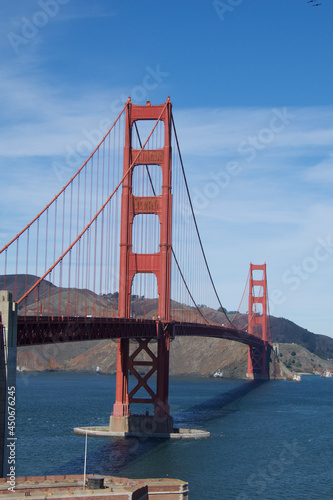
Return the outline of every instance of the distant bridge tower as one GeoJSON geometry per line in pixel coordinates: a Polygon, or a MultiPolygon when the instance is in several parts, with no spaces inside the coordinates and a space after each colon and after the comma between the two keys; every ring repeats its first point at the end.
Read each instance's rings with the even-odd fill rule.
{"type": "Polygon", "coordinates": [[[264,346],[260,347],[254,346],[248,346],[248,365],[247,378],[254,379],[269,379],[269,353],[270,351],[267,332],[267,291],[266,268],[266,264],[260,265],[255,265],[251,263],[250,266],[249,289],[248,327],[248,333],[256,336],[260,336],[264,342],[264,346]],[[254,272],[262,272],[261,279],[254,279],[254,272]],[[259,312],[257,309],[257,304],[261,304],[259,312]]]}
{"type": "MultiPolygon", "coordinates": [[[[133,278],[138,273],[152,273],[156,276],[159,300],[158,313],[160,320],[170,321],[171,236],[172,202],[171,185],[171,103],[169,99],[164,105],[152,106],[148,102],[146,106],[133,105],[129,100],[126,109],[124,160],[124,175],[135,160],[132,170],[123,181],[121,207],[120,264],[119,281],[119,318],[130,318],[130,303],[133,278]],[[158,214],[160,225],[160,241],[159,252],[152,254],[132,253],[132,235],[133,219],[139,214],[158,214]],[[164,121],[164,147],[160,149],[144,149],[136,161],[139,150],[132,149],[132,133],[135,120],[159,120],[164,121]],[[160,165],[162,173],[161,195],[156,196],[135,196],[132,192],[132,173],[137,165],[160,165]]],[[[141,424],[147,426],[149,419],[131,415],[129,407],[130,403],[151,403],[154,407],[154,414],[150,421],[151,432],[171,432],[173,428],[168,399],[169,373],[169,351],[170,333],[168,328],[163,329],[162,324],[156,321],[157,354],[153,353],[149,346],[149,339],[136,338],[134,351],[131,355],[129,339],[125,338],[118,339],[117,360],[116,399],[110,419],[110,431],[147,431],[148,429],[140,429],[141,424]],[[135,376],[137,384],[129,393],[128,380],[129,371],[135,376]],[[157,374],[156,392],[148,384],[148,380],[153,374],[157,374]],[[144,398],[135,397],[137,392],[143,388],[148,396],[144,398]],[[138,367],[148,367],[149,371],[146,375],[140,375],[138,367]],[[148,362],[139,357],[143,350],[148,362]]]]}

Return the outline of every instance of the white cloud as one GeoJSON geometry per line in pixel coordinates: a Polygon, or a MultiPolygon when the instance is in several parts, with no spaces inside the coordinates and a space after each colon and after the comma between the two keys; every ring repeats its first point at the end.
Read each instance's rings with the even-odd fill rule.
{"type": "Polygon", "coordinates": [[[305,173],[305,180],[312,182],[326,184],[331,184],[333,181],[333,154],[331,154],[330,157],[321,162],[313,167],[309,168],[305,173]]]}

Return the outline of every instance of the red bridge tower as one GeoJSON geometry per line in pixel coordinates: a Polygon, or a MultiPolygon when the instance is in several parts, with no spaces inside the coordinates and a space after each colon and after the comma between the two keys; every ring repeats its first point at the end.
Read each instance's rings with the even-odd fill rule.
{"type": "MultiPolygon", "coordinates": [[[[138,273],[152,273],[156,276],[159,300],[158,313],[160,320],[170,321],[171,234],[172,210],[171,177],[171,103],[169,99],[164,105],[153,106],[149,103],[145,106],[134,105],[128,100],[126,111],[124,160],[124,176],[132,165],[131,170],[123,181],[121,207],[120,263],[119,278],[119,318],[130,318],[130,302],[133,277],[138,273]],[[158,214],[160,225],[160,243],[159,252],[152,254],[132,253],[132,230],[134,217],[139,214],[158,214]],[[135,120],[159,120],[164,121],[164,147],[160,149],[145,149],[140,153],[132,147],[132,133],[135,120]],[[160,195],[147,197],[132,195],[132,170],[138,165],[160,165],[162,173],[162,189],[160,195]]],[[[169,351],[170,333],[168,328],[163,329],[161,322],[156,322],[157,353],[152,351],[149,346],[150,339],[140,338],[135,339],[134,350],[131,354],[129,338],[118,338],[116,388],[116,399],[110,419],[110,430],[124,432],[172,432],[173,424],[168,401],[169,369],[169,351]],[[150,417],[131,416],[129,407],[130,403],[151,403],[154,407],[154,415],[150,417]],[[137,384],[129,393],[128,380],[129,371],[136,377],[137,384]],[[153,374],[157,374],[156,391],[148,385],[148,380],[153,374]],[[145,390],[147,398],[134,397],[141,387],[145,390]],[[148,367],[149,372],[142,376],[136,368],[142,366],[148,367]],[[143,350],[145,354],[145,362],[137,359],[143,350]]]]}
{"type": "Polygon", "coordinates": [[[269,379],[269,345],[267,333],[267,291],[266,268],[266,264],[260,265],[255,265],[251,263],[250,266],[249,291],[248,326],[248,333],[256,336],[260,336],[264,342],[264,346],[260,347],[254,345],[248,347],[248,368],[247,377],[251,379],[269,379]],[[262,271],[261,279],[254,279],[254,272],[262,271]],[[256,310],[257,304],[261,304],[261,311],[256,310]]]}

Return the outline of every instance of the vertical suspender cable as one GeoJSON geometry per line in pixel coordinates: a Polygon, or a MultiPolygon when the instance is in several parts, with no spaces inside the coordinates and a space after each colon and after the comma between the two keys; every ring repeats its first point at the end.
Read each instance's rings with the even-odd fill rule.
{"type": "MultiPolygon", "coordinates": [[[[175,136],[179,157],[185,184],[186,190],[188,197],[192,215],[194,222],[200,246],[210,280],[212,285],[217,299],[222,311],[224,310],[221,301],[219,297],[214,283],[212,277],[203,247],[195,216],[193,207],[192,202],[189,191],[185,174],[184,167],[181,154],[177,135],[173,118],[171,115],[171,120],[175,136]]],[[[225,311],[225,315],[230,323],[231,323],[228,316],[225,311]]]]}

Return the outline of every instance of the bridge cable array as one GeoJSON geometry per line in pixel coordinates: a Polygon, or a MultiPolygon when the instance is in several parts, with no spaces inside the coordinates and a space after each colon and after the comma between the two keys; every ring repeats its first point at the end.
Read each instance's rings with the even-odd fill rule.
{"type": "MultiPolygon", "coordinates": [[[[185,287],[193,303],[199,314],[208,325],[209,321],[205,317],[201,311],[192,294],[187,283],[185,278],[183,274],[174,250],[171,246],[171,251],[182,280],[185,287]]],[[[149,171],[148,165],[145,165],[147,173],[151,187],[154,196],[157,196],[153,181],[149,171]]],[[[142,142],[139,133],[139,132],[136,121],[134,124],[138,140],[141,148],[142,148],[142,142]]]]}
{"type": "MultiPolygon", "coordinates": [[[[122,184],[125,178],[129,175],[141,153],[145,147],[153,133],[160,119],[160,116],[156,122],[150,134],[141,149],[137,154],[135,158],[132,162],[130,166],[116,186],[105,202],[79,235],[77,237],[71,245],[67,249],[57,260],[44,274],[17,302],[19,304],[37,287],[56,266],[59,262],[60,263],[63,259],[82,237],[89,229],[103,211],[119,188],[122,184]]],[[[162,117],[165,107],[161,113],[162,117]]]]}
{"type": "MultiPolygon", "coordinates": [[[[91,315],[106,316],[112,313],[113,317],[117,317],[117,289],[119,282],[120,187],[128,175],[140,176],[140,156],[144,149],[158,148],[162,143],[163,134],[160,125],[165,106],[143,144],[136,120],[134,125],[139,145],[127,171],[122,172],[124,135],[121,123],[124,119],[126,103],[115,121],[89,157],[60,191],[42,211],[0,251],[0,257],[4,259],[4,274],[0,287],[13,290],[15,299],[24,315],[63,315],[74,316],[91,315]],[[20,274],[26,278],[24,286],[17,281],[20,274]],[[25,241],[19,243],[24,235],[25,241]],[[7,268],[13,273],[8,275],[7,268]]],[[[175,273],[172,274],[171,318],[175,320],[221,325],[220,315],[211,316],[214,309],[196,300],[200,295],[203,300],[211,300],[208,291],[208,283],[228,323],[227,327],[239,328],[234,325],[235,317],[231,320],[223,307],[210,271],[199,230],[190,194],[173,116],[171,115],[173,150],[173,177],[180,182],[173,183],[174,193],[173,211],[175,223],[171,250],[175,273]]],[[[153,284],[146,287],[144,280],[149,279],[138,274],[133,279],[133,291],[136,286],[140,293],[133,293],[132,302],[133,317],[147,318],[154,314],[154,307],[147,305],[147,299],[154,288],[153,284]]],[[[137,226],[132,246],[143,247],[143,240],[155,240],[154,245],[158,252],[159,244],[158,223],[154,222],[150,231],[148,222],[136,223],[137,215],[132,224],[137,226]]],[[[155,197],[159,196],[158,189],[160,178],[156,168],[157,181],[153,178],[154,166],[142,165],[151,191],[155,197]]],[[[144,193],[147,188],[142,187],[144,193]]]]}
{"type": "Polygon", "coordinates": [[[180,159],[181,167],[185,184],[187,194],[193,219],[195,226],[196,231],[202,254],[211,283],[216,297],[220,306],[221,310],[225,315],[228,320],[231,326],[232,322],[228,316],[217,292],[211,273],[206,256],[203,246],[197,223],[190,194],[186,177],[181,153],[177,134],[173,117],[172,115],[171,120],[176,141],[178,153],[180,159]]]}

